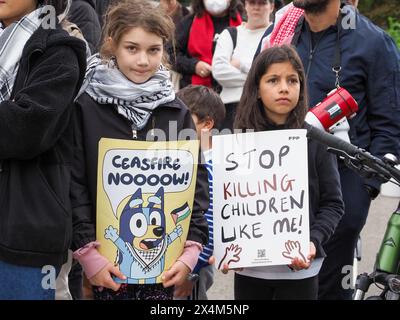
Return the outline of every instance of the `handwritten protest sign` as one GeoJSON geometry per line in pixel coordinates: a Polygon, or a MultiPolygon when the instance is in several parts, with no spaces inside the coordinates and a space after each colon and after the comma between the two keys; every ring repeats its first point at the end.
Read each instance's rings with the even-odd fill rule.
{"type": "Polygon", "coordinates": [[[214,253],[216,257],[216,267],[221,269],[225,263],[232,268],[289,264],[292,258],[297,257],[306,259],[309,249],[309,219],[307,138],[305,130],[280,130],[274,131],[218,136],[213,138],[213,152],[214,192],[213,196],[214,204],[214,253]]]}
{"type": "Polygon", "coordinates": [[[196,180],[198,152],[198,141],[149,142],[108,139],[101,139],[99,146],[99,156],[97,198],[97,239],[101,243],[100,252],[112,262],[116,262],[122,272],[127,278],[127,283],[143,283],[148,284],[161,282],[161,273],[171,267],[172,263],[180,256],[187,236],[193,204],[196,180]]]}

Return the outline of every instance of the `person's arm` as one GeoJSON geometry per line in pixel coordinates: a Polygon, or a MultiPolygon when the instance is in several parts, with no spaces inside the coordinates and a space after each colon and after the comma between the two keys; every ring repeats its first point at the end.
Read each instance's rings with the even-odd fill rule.
{"type": "MultiPolygon", "coordinates": [[[[162,277],[164,287],[174,286],[178,288],[184,286],[187,279],[188,274],[193,271],[195,267],[202,249],[202,247],[200,243],[192,241],[186,241],[183,252],[177,260],[171,267],[169,270],[165,271],[162,277]]],[[[181,296],[183,294],[177,294],[177,296],[181,296]]]]}
{"type": "Polygon", "coordinates": [[[126,276],[122,274],[118,267],[109,262],[107,259],[98,252],[97,248],[100,244],[97,242],[92,242],[77,250],[73,253],[73,257],[80,263],[88,279],[91,284],[96,286],[109,288],[116,291],[120,288],[121,284],[114,282],[113,275],[117,277],[123,281],[126,280],[126,276]]]}
{"type": "MultiPolygon", "coordinates": [[[[367,117],[368,127],[370,128],[371,140],[369,150],[375,156],[382,157],[387,153],[391,153],[400,158],[400,55],[399,51],[391,38],[382,32],[383,36],[379,38],[378,43],[374,46],[375,52],[368,64],[368,75],[367,96],[368,102],[367,117]]],[[[380,182],[376,179],[368,179],[365,184],[378,192],[380,188],[380,182]]],[[[378,195],[376,193],[372,197],[378,195]]]]}
{"type": "MultiPolygon", "coordinates": [[[[200,243],[202,245],[206,245],[208,242],[208,224],[206,219],[204,215],[208,209],[209,203],[208,174],[204,164],[204,157],[199,149],[199,155],[197,173],[195,194],[194,198],[192,214],[189,229],[187,240],[188,240],[200,243]]],[[[185,129],[189,128],[195,131],[196,130],[189,110],[187,110],[184,120],[183,127],[185,129]]]]}
{"type": "Polygon", "coordinates": [[[231,62],[234,49],[233,46],[233,42],[229,31],[225,29],[220,35],[218,39],[213,57],[212,64],[212,73],[214,78],[224,87],[239,87],[243,86],[247,76],[247,74],[243,72],[238,68],[232,65],[231,62]]]}
{"type": "Polygon", "coordinates": [[[121,286],[113,280],[112,275],[116,276],[122,280],[126,279],[117,267],[112,265],[98,250],[100,243],[95,241],[96,237],[94,216],[92,213],[93,201],[89,191],[87,176],[87,163],[85,155],[85,146],[82,131],[82,126],[81,107],[78,100],[75,105],[74,122],[74,158],[72,166],[71,185],[71,199],[73,227],[73,236],[71,248],[74,252],[73,256],[81,265],[87,277],[92,285],[110,288],[116,291],[121,286]]]}
{"type": "Polygon", "coordinates": [[[344,204],[342,196],[339,172],[338,173],[337,161],[334,155],[327,152],[326,147],[318,143],[316,151],[316,169],[318,176],[318,181],[315,182],[319,188],[319,202],[317,211],[315,214],[315,219],[310,228],[310,240],[315,245],[317,256],[325,256],[325,252],[323,246],[333,234],[344,212],[344,204]]]}
{"type": "Polygon", "coordinates": [[[71,105],[80,83],[80,70],[78,64],[78,59],[74,51],[69,46],[56,46],[45,51],[34,66],[28,76],[24,87],[16,93],[13,100],[7,100],[0,103],[0,159],[32,159],[53,147],[63,133],[68,122],[65,116],[67,110],[71,105]]]}
{"type": "Polygon", "coordinates": [[[179,23],[176,29],[176,58],[174,66],[174,69],[178,72],[184,75],[191,75],[195,74],[196,65],[200,60],[197,59],[190,56],[188,52],[188,44],[189,40],[190,30],[193,20],[193,15],[188,15],[179,23]]]}
{"type": "Polygon", "coordinates": [[[94,203],[89,190],[87,167],[88,166],[85,154],[85,144],[82,132],[83,126],[81,112],[80,99],[75,103],[74,122],[74,157],[72,166],[71,181],[71,189],[70,194],[72,210],[73,228],[72,250],[74,251],[96,240],[95,224],[93,210],[94,203]]]}

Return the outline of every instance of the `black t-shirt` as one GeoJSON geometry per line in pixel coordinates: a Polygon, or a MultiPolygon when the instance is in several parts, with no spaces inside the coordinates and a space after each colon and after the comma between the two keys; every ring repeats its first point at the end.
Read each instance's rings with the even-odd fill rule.
{"type": "MultiPolygon", "coordinates": [[[[222,17],[215,17],[211,16],[214,26],[214,35],[219,35],[222,31],[228,27],[229,27],[229,15],[222,17]]],[[[218,39],[214,38],[214,42],[216,42],[216,40],[218,39]]]]}
{"type": "Polygon", "coordinates": [[[312,49],[314,49],[317,45],[323,36],[326,31],[327,30],[322,30],[324,31],[316,32],[310,32],[311,34],[311,39],[312,49]]]}

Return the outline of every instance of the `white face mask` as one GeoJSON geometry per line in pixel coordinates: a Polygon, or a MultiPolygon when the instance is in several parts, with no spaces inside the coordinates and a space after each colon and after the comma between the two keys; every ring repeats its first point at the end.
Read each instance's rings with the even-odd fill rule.
{"type": "Polygon", "coordinates": [[[212,15],[219,15],[225,12],[228,8],[230,4],[230,0],[204,0],[203,2],[206,10],[212,15]]]}

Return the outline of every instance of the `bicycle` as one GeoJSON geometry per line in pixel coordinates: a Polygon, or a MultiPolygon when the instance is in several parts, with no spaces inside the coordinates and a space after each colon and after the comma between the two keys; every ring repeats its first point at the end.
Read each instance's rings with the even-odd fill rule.
{"type": "MultiPolygon", "coordinates": [[[[381,289],[381,293],[377,296],[368,297],[367,300],[400,300],[400,202],[397,208],[392,215],[388,222],[387,228],[377,255],[373,271],[370,274],[366,273],[359,274],[356,281],[355,289],[354,300],[363,300],[371,285],[375,284],[381,289]]],[[[400,186],[400,171],[394,167],[400,163],[396,157],[390,154],[385,155],[382,160],[372,155],[368,152],[318,129],[312,127],[308,129],[308,137],[319,141],[329,147],[328,150],[338,156],[350,168],[354,170],[363,177],[368,178],[377,178],[383,183],[390,181],[400,186]]]]}
{"type": "Polygon", "coordinates": [[[363,300],[371,285],[374,284],[380,288],[381,292],[378,296],[371,296],[365,299],[368,300],[400,300],[400,250],[399,246],[400,238],[400,202],[397,208],[390,218],[379,250],[376,259],[373,272],[369,274],[365,273],[358,275],[355,288],[354,300],[363,300]]]}

